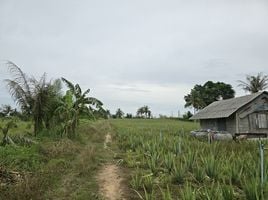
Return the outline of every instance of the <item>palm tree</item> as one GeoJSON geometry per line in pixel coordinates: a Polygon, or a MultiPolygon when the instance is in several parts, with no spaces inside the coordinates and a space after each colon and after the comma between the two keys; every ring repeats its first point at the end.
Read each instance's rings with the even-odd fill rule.
{"type": "Polygon", "coordinates": [[[46,129],[50,129],[52,125],[58,125],[56,124],[55,123],[54,117],[55,115],[55,111],[59,106],[61,102],[62,96],[62,83],[60,79],[57,79],[53,81],[48,82],[50,83],[46,85],[45,89],[47,92],[46,104],[50,106],[47,106],[46,111],[44,118],[44,124],[46,128],[46,129]]]}
{"type": "Polygon", "coordinates": [[[268,76],[261,73],[258,73],[257,76],[247,75],[246,77],[246,81],[242,81],[240,80],[237,82],[241,83],[237,86],[242,87],[243,91],[244,90],[251,93],[256,93],[260,91],[262,91],[268,88],[268,76]]]}
{"type": "Polygon", "coordinates": [[[148,118],[150,119],[152,115],[151,111],[149,109],[148,111],[148,118]]]}
{"type": "Polygon", "coordinates": [[[119,108],[118,108],[115,115],[117,119],[118,118],[123,118],[124,114],[124,112],[119,108]]]}
{"type": "Polygon", "coordinates": [[[144,108],[142,107],[138,109],[137,112],[137,116],[142,117],[142,116],[144,113],[144,108]]]}
{"type": "Polygon", "coordinates": [[[107,109],[105,112],[105,114],[107,118],[111,118],[112,115],[111,114],[110,110],[107,109]]]}
{"type": "Polygon", "coordinates": [[[58,79],[53,82],[51,81],[46,81],[46,74],[44,74],[40,79],[39,81],[36,80],[32,78],[31,81],[33,84],[33,89],[34,87],[32,94],[34,100],[34,104],[32,110],[32,114],[34,122],[34,131],[35,135],[39,132],[45,127],[48,129],[50,128],[50,123],[52,118],[54,114],[54,110],[58,107],[59,103],[60,93],[61,87],[58,79]]]}
{"type": "Polygon", "coordinates": [[[147,106],[143,106],[143,110],[145,114],[146,119],[147,118],[150,118],[151,116],[151,112],[149,107],[147,106]]]}
{"type": "Polygon", "coordinates": [[[149,107],[147,106],[145,106],[143,107],[145,116],[147,118],[148,113],[149,109],[149,107]]]}
{"type": "Polygon", "coordinates": [[[7,82],[7,86],[11,95],[14,99],[16,103],[20,106],[23,113],[29,117],[30,116],[32,112],[32,108],[34,104],[33,102],[34,100],[32,94],[31,82],[27,75],[20,69],[17,65],[10,61],[8,61],[7,64],[8,67],[10,72],[13,77],[13,79],[6,79],[5,81],[7,82]]]}
{"type": "Polygon", "coordinates": [[[9,61],[8,60],[7,64],[13,79],[6,79],[7,85],[9,89],[10,95],[14,98],[15,102],[19,105],[24,115],[25,115],[29,118],[33,119],[34,123],[34,133],[35,135],[42,130],[44,126],[49,127],[49,120],[51,120],[51,116],[55,108],[52,106],[52,102],[55,103],[54,101],[58,96],[60,89],[58,86],[58,80],[54,81],[54,82],[46,80],[46,73],[38,81],[33,77],[29,78],[17,65],[9,61]]]}
{"type": "Polygon", "coordinates": [[[10,105],[2,105],[2,108],[0,108],[0,112],[4,115],[2,116],[10,116],[10,114],[14,112],[14,111],[10,105]]]}
{"type": "Polygon", "coordinates": [[[151,116],[151,112],[148,106],[142,106],[144,107],[140,107],[137,111],[137,116],[141,117],[150,118],[151,116]]]}

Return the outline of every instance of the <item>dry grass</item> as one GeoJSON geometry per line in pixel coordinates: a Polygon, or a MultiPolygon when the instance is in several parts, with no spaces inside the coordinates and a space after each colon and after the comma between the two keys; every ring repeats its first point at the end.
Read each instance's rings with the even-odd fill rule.
{"type": "MultiPolygon", "coordinates": [[[[34,155],[38,154],[42,161],[42,163],[38,163],[38,167],[35,169],[29,168],[28,173],[26,171],[22,182],[0,188],[0,199],[11,199],[26,200],[33,199],[37,200],[46,199],[99,199],[97,194],[98,188],[94,175],[99,165],[99,163],[103,161],[103,141],[105,133],[106,133],[100,123],[96,122],[82,121],[78,130],[79,135],[76,139],[72,140],[65,138],[60,139],[50,138],[41,138],[39,143],[38,148],[34,149],[34,155]]],[[[27,157],[29,160],[30,156],[27,157]]]]}
{"type": "Polygon", "coordinates": [[[98,192],[98,187],[97,183],[95,179],[95,175],[100,165],[106,158],[106,152],[104,152],[103,145],[104,137],[107,130],[103,129],[103,125],[107,122],[102,123],[96,122],[90,125],[84,122],[80,124],[79,131],[82,137],[79,140],[84,144],[79,152],[76,156],[71,165],[64,175],[61,178],[56,188],[48,193],[47,198],[52,197],[56,199],[100,199],[98,192]]]}
{"type": "Polygon", "coordinates": [[[51,141],[41,145],[40,152],[44,155],[49,159],[54,158],[69,156],[75,155],[80,152],[82,148],[80,143],[74,141],[67,138],[64,138],[57,141],[51,141]]]}

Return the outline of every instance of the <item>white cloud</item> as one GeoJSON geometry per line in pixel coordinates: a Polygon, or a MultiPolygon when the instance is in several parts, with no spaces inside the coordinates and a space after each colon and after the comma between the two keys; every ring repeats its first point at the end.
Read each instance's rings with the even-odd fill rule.
{"type": "MultiPolygon", "coordinates": [[[[178,109],[183,110],[183,97],[196,84],[202,84],[208,80],[229,82],[235,87],[238,79],[243,79],[246,74],[255,74],[261,71],[268,74],[268,56],[268,28],[266,24],[268,20],[268,2],[263,0],[249,1],[214,0],[202,1],[197,0],[183,1],[172,0],[164,1],[153,0],[143,1],[139,0],[135,1],[126,0],[77,1],[64,0],[52,1],[42,1],[30,0],[26,1],[2,0],[0,4],[0,59],[8,59],[18,64],[27,73],[39,76],[46,71],[50,77],[64,77],[80,84],[85,88],[91,88],[93,94],[98,96],[112,110],[121,107],[127,112],[134,112],[138,106],[146,104],[151,105],[153,112],[167,114],[176,113],[178,109]]],[[[6,102],[7,94],[1,85],[0,102],[6,102]]],[[[243,94],[237,87],[238,94],[243,94]]],[[[0,80],[4,76],[0,74],[0,80]]]]}

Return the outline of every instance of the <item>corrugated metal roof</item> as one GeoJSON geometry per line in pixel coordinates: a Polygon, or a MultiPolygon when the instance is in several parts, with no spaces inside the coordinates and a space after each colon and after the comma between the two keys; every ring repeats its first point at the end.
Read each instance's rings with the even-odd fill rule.
{"type": "Polygon", "coordinates": [[[259,96],[264,93],[268,94],[268,93],[264,91],[264,92],[255,93],[253,94],[239,97],[225,100],[216,101],[212,103],[200,111],[192,117],[190,118],[193,119],[209,119],[222,118],[226,118],[233,114],[235,112],[240,108],[252,101],[259,96]]]}

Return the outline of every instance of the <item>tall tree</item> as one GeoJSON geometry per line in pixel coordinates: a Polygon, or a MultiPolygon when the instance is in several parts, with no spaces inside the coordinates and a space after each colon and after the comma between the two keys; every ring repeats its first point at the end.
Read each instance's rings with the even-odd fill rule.
{"type": "Polygon", "coordinates": [[[189,119],[194,115],[189,111],[188,111],[183,115],[183,119],[189,119]]]}
{"type": "Polygon", "coordinates": [[[205,101],[204,101],[202,93],[203,89],[204,88],[200,85],[195,85],[193,89],[192,88],[190,94],[188,94],[185,96],[184,97],[185,103],[186,101],[185,107],[192,107],[197,110],[199,110],[205,107],[206,105],[205,101]]]}
{"type": "Polygon", "coordinates": [[[149,111],[149,107],[148,106],[144,106],[144,113],[146,118],[148,118],[149,111]]]}
{"type": "Polygon", "coordinates": [[[139,108],[138,108],[137,112],[137,116],[141,117],[150,118],[151,118],[151,112],[149,107],[147,106],[143,106],[139,108]]]}
{"type": "Polygon", "coordinates": [[[115,114],[116,118],[123,118],[124,114],[124,112],[119,108],[118,108],[115,114]]]}
{"type": "Polygon", "coordinates": [[[256,92],[262,91],[268,88],[268,76],[263,74],[264,73],[259,73],[255,76],[249,75],[246,76],[246,81],[240,81],[242,80],[237,81],[241,84],[237,85],[247,92],[254,93],[258,93],[256,92]]]}
{"type": "Polygon", "coordinates": [[[185,107],[192,107],[197,110],[199,110],[205,107],[215,101],[222,99],[234,98],[235,91],[233,90],[231,85],[221,82],[217,82],[215,83],[211,81],[207,81],[204,85],[195,85],[194,87],[188,95],[184,96],[185,103],[186,101],[185,107]]]}
{"type": "Polygon", "coordinates": [[[138,108],[137,112],[137,116],[140,117],[142,117],[144,113],[144,107],[139,107],[141,108],[138,108]]]}

